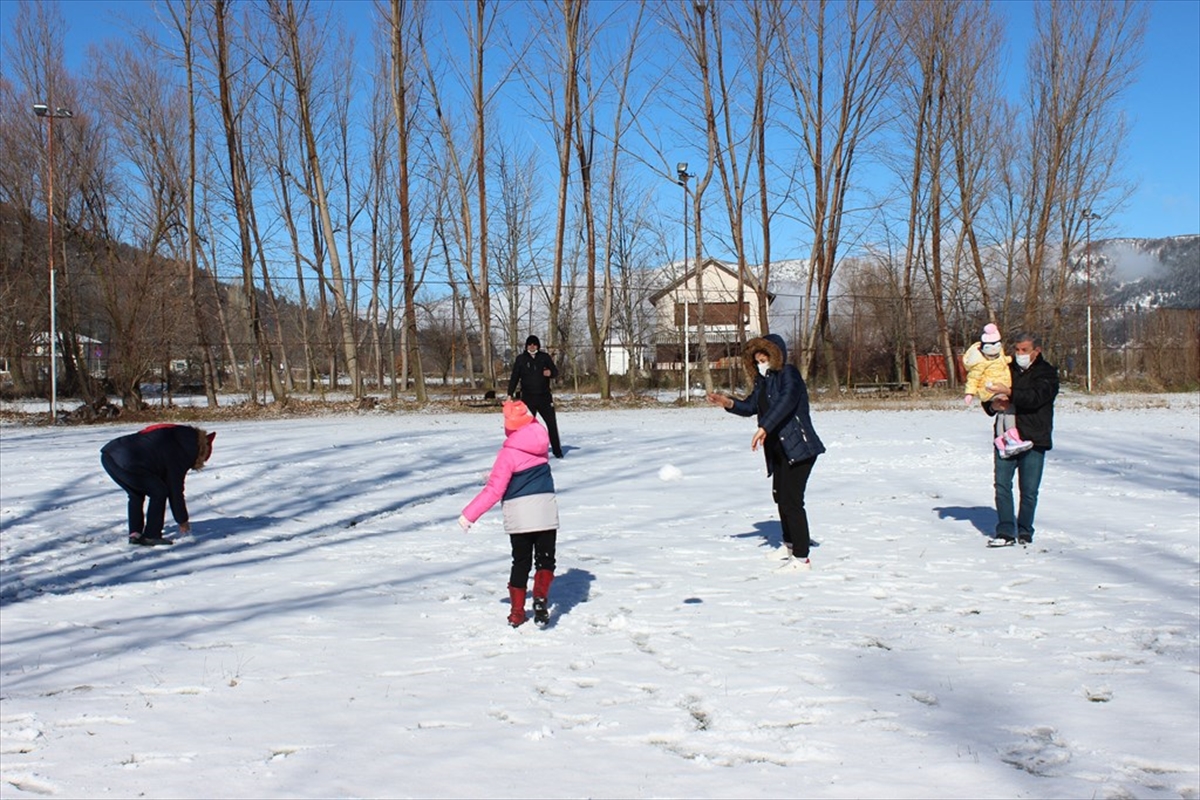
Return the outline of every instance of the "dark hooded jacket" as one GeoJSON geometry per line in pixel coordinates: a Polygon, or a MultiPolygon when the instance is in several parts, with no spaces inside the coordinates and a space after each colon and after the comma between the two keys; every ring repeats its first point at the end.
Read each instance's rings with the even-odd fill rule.
{"type": "Polygon", "coordinates": [[[136,433],[120,437],[109,442],[101,449],[101,453],[112,459],[119,467],[135,476],[145,476],[150,479],[143,488],[146,494],[153,497],[157,486],[165,486],[172,513],[177,522],[186,523],[189,519],[184,493],[186,473],[195,466],[200,453],[200,439],[204,438],[206,432],[191,426],[169,424],[151,425],[136,433]]]}
{"type": "MultiPolygon", "coordinates": [[[[1022,439],[1033,442],[1035,449],[1052,450],[1053,414],[1055,400],[1060,388],[1057,368],[1045,360],[1039,353],[1027,369],[1022,370],[1014,360],[1009,366],[1011,377],[1011,410],[1016,416],[1016,425],[1022,439]]],[[[997,414],[989,401],[982,406],[989,415],[997,414]]]]}
{"type": "Polygon", "coordinates": [[[749,340],[743,351],[743,360],[747,375],[753,379],[754,387],[750,395],[742,400],[734,399],[733,406],[727,410],[740,416],[757,415],[758,424],[768,433],[764,448],[768,474],[772,474],[775,464],[784,459],[789,465],[812,458],[826,451],[813,426],[806,384],[795,366],[787,362],[786,343],[775,333],[766,336],[749,340]],[[761,350],[770,356],[766,377],[759,374],[754,355],[761,350]]]}
{"type": "Polygon", "coordinates": [[[514,396],[519,383],[521,390],[521,396],[536,399],[542,399],[551,397],[551,382],[559,374],[553,359],[550,355],[539,349],[536,353],[531,355],[527,350],[522,352],[515,359],[507,390],[508,396],[514,396]],[[550,370],[548,377],[543,374],[544,370],[550,370]]]}

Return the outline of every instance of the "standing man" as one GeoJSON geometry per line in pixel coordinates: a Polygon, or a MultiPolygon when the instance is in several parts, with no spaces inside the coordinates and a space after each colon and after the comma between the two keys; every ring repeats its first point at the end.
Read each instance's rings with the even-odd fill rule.
{"type": "Polygon", "coordinates": [[[1013,358],[1010,368],[1010,384],[991,387],[996,395],[982,406],[989,415],[1005,412],[1016,413],[1016,426],[1022,439],[1032,442],[1033,448],[1007,457],[994,450],[994,489],[998,522],[989,546],[1024,545],[1032,543],[1034,532],[1034,519],[1046,452],[1052,449],[1053,405],[1059,390],[1058,369],[1042,357],[1042,343],[1039,336],[1029,333],[1019,333],[1011,338],[1013,358]],[[1013,485],[1015,475],[1017,480],[1020,501],[1019,510],[1014,514],[1013,485]]]}
{"type": "Polygon", "coordinates": [[[552,398],[550,382],[559,374],[551,356],[540,351],[540,342],[537,336],[531,334],[526,341],[525,351],[516,358],[508,386],[507,393],[510,400],[519,397],[535,417],[540,414],[549,434],[551,449],[555,458],[563,457],[556,420],[556,416],[552,398]],[[520,383],[520,394],[516,393],[520,383]]]}

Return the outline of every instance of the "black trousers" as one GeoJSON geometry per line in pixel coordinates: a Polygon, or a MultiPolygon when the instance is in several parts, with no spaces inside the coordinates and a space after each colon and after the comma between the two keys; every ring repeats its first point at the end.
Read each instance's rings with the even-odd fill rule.
{"type": "Polygon", "coordinates": [[[794,556],[800,558],[808,558],[810,549],[810,532],[805,506],[805,496],[806,486],[817,457],[812,458],[789,465],[786,459],[781,456],[773,464],[773,476],[772,495],[780,514],[784,544],[791,544],[794,556]]]}
{"type": "Polygon", "coordinates": [[[161,536],[164,524],[165,514],[169,491],[167,484],[163,479],[153,474],[128,470],[121,466],[107,453],[103,453],[101,457],[102,466],[109,475],[128,494],[128,529],[130,533],[143,534],[152,538],[161,536]],[[143,510],[147,496],[150,498],[147,515],[144,516],[143,510]]]}
{"type": "Polygon", "coordinates": [[[561,458],[563,454],[558,431],[555,412],[552,397],[548,395],[542,396],[522,394],[521,399],[535,417],[540,415],[548,431],[552,453],[557,458],[561,458]]]}
{"type": "Polygon", "coordinates": [[[550,570],[552,573],[555,568],[556,540],[557,530],[546,530],[526,533],[510,534],[512,553],[512,564],[509,585],[518,588],[526,588],[531,568],[535,566],[537,570],[550,570]]]}

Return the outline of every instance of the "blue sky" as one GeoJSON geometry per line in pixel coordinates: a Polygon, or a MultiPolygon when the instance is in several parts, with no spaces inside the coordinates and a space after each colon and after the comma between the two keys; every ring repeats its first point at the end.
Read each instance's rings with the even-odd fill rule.
{"type": "MultiPolygon", "coordinates": [[[[1105,219],[1093,229],[1093,236],[1155,237],[1200,232],[1200,0],[1159,0],[1150,3],[1151,13],[1138,80],[1122,100],[1131,124],[1125,173],[1138,187],[1124,209],[1096,209],[1105,219]]],[[[61,4],[69,24],[65,44],[68,53],[78,56],[77,69],[90,44],[124,33],[121,17],[146,15],[148,4],[139,0],[67,0],[61,4]]],[[[1031,2],[1010,0],[999,5],[1012,21],[1009,32],[1009,59],[1015,77],[1024,61],[1024,43],[1032,22],[1031,2]]],[[[359,33],[359,47],[368,48],[367,20],[374,14],[372,0],[343,0],[333,4],[359,33]]],[[[6,36],[13,0],[0,0],[0,20],[6,36]]]]}
{"type": "Polygon", "coordinates": [[[1195,0],[1159,0],[1151,3],[1151,13],[1137,82],[1127,94],[1123,103],[1132,126],[1127,152],[1127,174],[1139,184],[1127,208],[1113,215],[1103,226],[1103,235],[1151,237],[1200,232],[1200,3],[1195,0]]]}
{"type": "MultiPolygon", "coordinates": [[[[1152,237],[1200,233],[1200,0],[1152,0],[1141,65],[1135,83],[1121,100],[1130,124],[1124,175],[1138,186],[1123,210],[1095,209],[1104,219],[1093,226],[1093,236],[1152,237]]],[[[1000,0],[998,6],[1011,22],[1008,30],[1010,70],[1019,83],[1027,39],[1032,35],[1034,3],[1023,0],[1000,0]]]]}
{"type": "Polygon", "coordinates": [[[1200,3],[1193,0],[1162,0],[1153,3],[1145,51],[1145,59],[1137,82],[1126,103],[1133,124],[1130,142],[1130,173],[1140,179],[1140,188],[1127,211],[1117,217],[1128,226],[1128,235],[1165,235],[1171,233],[1200,233],[1200,61],[1200,3]]]}

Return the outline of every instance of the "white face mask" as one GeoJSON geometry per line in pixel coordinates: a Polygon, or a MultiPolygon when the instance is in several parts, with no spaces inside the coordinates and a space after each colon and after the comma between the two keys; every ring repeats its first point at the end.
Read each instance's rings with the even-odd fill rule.
{"type": "Polygon", "coordinates": [[[769,367],[769,362],[758,362],[757,367],[758,371],[761,376],[766,377],[769,367]]]}
{"type": "Polygon", "coordinates": [[[1030,354],[1016,354],[1015,359],[1018,366],[1022,369],[1027,369],[1032,362],[1033,356],[1030,354]]]}

